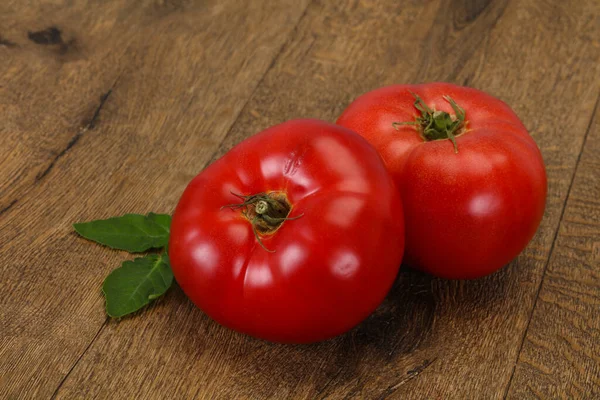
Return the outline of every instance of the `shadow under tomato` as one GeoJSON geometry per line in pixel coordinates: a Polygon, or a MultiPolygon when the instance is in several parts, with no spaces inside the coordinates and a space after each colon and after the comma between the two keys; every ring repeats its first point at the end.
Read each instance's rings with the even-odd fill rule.
{"type": "MultiPolygon", "coordinates": [[[[394,379],[403,379],[392,366],[398,367],[399,363],[428,340],[438,340],[432,337],[435,320],[441,316],[465,320],[481,318],[481,313],[488,313],[504,301],[514,276],[513,266],[509,266],[486,278],[468,281],[452,281],[439,279],[404,266],[390,292],[380,307],[368,318],[348,333],[324,342],[307,345],[287,345],[270,343],[246,337],[244,341],[245,355],[254,361],[245,365],[242,375],[251,374],[261,381],[277,376],[281,387],[292,387],[309,377],[316,391],[326,393],[331,389],[343,387],[351,391],[362,390],[361,378],[365,370],[379,371],[379,376],[394,379]]],[[[438,355],[429,353],[427,362],[431,363],[438,355]]],[[[263,392],[268,396],[271,392],[263,392]]],[[[238,384],[243,384],[243,378],[238,384]]]]}
{"type": "MultiPolygon", "coordinates": [[[[246,337],[243,341],[244,355],[238,354],[240,358],[253,361],[239,363],[239,358],[235,363],[243,369],[234,375],[240,378],[237,384],[241,385],[247,384],[246,377],[250,375],[261,382],[266,382],[276,375],[279,387],[293,387],[309,378],[315,391],[324,393],[333,386],[337,387],[342,386],[354,387],[361,375],[359,370],[370,367],[374,371],[399,357],[416,349],[422,341],[427,338],[434,320],[435,304],[431,289],[432,277],[412,270],[404,270],[400,274],[387,297],[379,308],[362,323],[347,333],[324,342],[307,345],[288,345],[271,343],[246,337]]],[[[265,388],[264,392],[252,394],[268,397],[274,394],[265,388]]],[[[236,352],[236,348],[230,348],[231,352],[236,352]]],[[[236,384],[235,378],[231,384],[236,384]]]]}
{"type": "Polygon", "coordinates": [[[482,313],[490,313],[504,301],[514,283],[516,271],[513,265],[485,278],[471,281],[451,281],[439,279],[404,266],[390,292],[380,307],[362,323],[347,333],[327,341],[308,345],[290,345],[271,343],[234,332],[215,323],[189,303],[179,288],[174,288],[172,295],[187,318],[187,332],[175,331],[170,332],[180,337],[181,344],[195,353],[188,356],[196,360],[204,351],[199,342],[204,342],[211,353],[217,350],[222,363],[227,365],[227,387],[221,387],[219,394],[226,397],[247,389],[253,381],[251,397],[273,397],[288,391],[295,393],[300,385],[306,385],[310,393],[328,394],[333,392],[359,396],[370,392],[365,382],[372,381],[367,374],[379,377],[383,385],[382,390],[406,378],[405,373],[410,375],[416,366],[428,364],[443,356],[437,353],[447,339],[440,336],[447,328],[435,329],[437,319],[466,320],[479,320],[482,313]],[[426,349],[417,356],[409,356],[417,349],[426,349]],[[195,346],[185,346],[193,338],[195,346]]]}
{"type": "Polygon", "coordinates": [[[427,336],[433,323],[435,311],[435,300],[432,294],[432,277],[411,269],[403,268],[388,295],[378,309],[360,325],[341,337],[342,342],[360,357],[364,353],[368,353],[369,357],[375,356],[388,361],[398,355],[414,351],[427,336]]]}

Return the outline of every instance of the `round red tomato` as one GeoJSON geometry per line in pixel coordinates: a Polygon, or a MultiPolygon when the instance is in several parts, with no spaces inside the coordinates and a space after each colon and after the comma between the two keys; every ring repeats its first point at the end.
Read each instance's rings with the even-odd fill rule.
{"type": "Polygon", "coordinates": [[[321,340],[343,333],[364,319],[381,303],[397,275],[404,248],[404,225],[401,201],[398,192],[379,155],[363,138],[346,128],[316,120],[294,120],[275,126],[242,142],[194,178],[184,192],[173,215],[169,248],[169,255],[176,280],[190,299],[216,321],[230,328],[264,339],[281,342],[303,343],[321,340]]]}
{"type": "Polygon", "coordinates": [[[356,99],[340,116],[337,123],[361,134],[378,150],[400,190],[404,208],[406,235],[406,263],[442,278],[465,279],[481,277],[496,271],[517,256],[532,238],[544,214],[547,185],[544,163],[538,147],[514,112],[503,102],[481,91],[445,83],[433,83],[420,85],[397,85],[374,90],[356,99]]]}

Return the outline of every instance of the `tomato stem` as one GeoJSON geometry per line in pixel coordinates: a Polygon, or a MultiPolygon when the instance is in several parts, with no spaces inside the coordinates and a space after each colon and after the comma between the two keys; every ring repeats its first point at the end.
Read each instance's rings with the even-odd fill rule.
{"type": "Polygon", "coordinates": [[[457,104],[450,96],[444,96],[444,99],[449,102],[455,114],[454,117],[443,111],[436,111],[432,109],[416,94],[412,93],[415,98],[414,106],[422,115],[415,117],[415,121],[403,122],[395,122],[391,125],[397,130],[400,125],[416,125],[420,127],[423,138],[428,141],[444,139],[449,139],[453,144],[455,153],[459,153],[455,137],[466,124],[465,119],[465,110],[457,104]]]}
{"type": "Polygon", "coordinates": [[[274,233],[282,225],[284,221],[298,219],[305,214],[290,218],[288,216],[291,211],[291,207],[285,194],[280,192],[260,193],[252,195],[242,195],[230,192],[235,196],[243,200],[241,203],[222,206],[221,209],[225,208],[229,208],[233,210],[242,209],[242,213],[251,224],[256,239],[263,249],[269,252],[276,252],[267,248],[262,242],[261,235],[268,235],[274,233]]]}

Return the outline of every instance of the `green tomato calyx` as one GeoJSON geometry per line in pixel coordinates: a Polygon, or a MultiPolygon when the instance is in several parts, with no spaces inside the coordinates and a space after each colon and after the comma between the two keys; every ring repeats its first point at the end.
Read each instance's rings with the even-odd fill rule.
{"type": "Polygon", "coordinates": [[[421,134],[426,141],[449,139],[453,143],[455,152],[458,153],[458,149],[455,136],[459,134],[465,128],[466,124],[465,118],[466,114],[464,109],[457,104],[450,96],[444,96],[444,99],[448,101],[454,111],[455,115],[453,116],[446,112],[432,109],[416,94],[412,93],[415,98],[414,106],[422,115],[415,117],[415,121],[403,122],[395,122],[391,125],[397,130],[400,125],[414,125],[420,128],[421,134]]]}

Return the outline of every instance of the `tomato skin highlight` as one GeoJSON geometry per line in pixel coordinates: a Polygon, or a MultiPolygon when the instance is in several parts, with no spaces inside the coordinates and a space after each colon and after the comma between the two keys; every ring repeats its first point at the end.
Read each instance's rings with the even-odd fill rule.
{"type": "Polygon", "coordinates": [[[194,178],[185,190],[173,215],[169,248],[169,255],[176,280],[189,298],[213,319],[225,326],[256,337],[278,342],[305,343],[323,340],[345,332],[366,318],[383,300],[396,277],[404,251],[404,225],[401,199],[396,187],[377,152],[363,138],[346,128],[316,120],[294,120],[270,128],[242,142],[194,178]],[[263,249],[252,231],[252,225],[241,211],[222,207],[242,201],[233,194],[250,195],[265,192],[283,193],[291,206],[289,217],[273,234],[258,236],[267,250],[263,249]]]}
{"type": "Polygon", "coordinates": [[[534,235],[544,214],[547,190],[547,179],[541,152],[515,113],[504,102],[478,90],[445,83],[431,83],[419,85],[394,85],[371,91],[357,98],[340,116],[337,123],[355,131],[364,137],[378,150],[401,192],[406,224],[406,247],[405,260],[407,264],[439,277],[451,279],[473,279],[491,274],[511,261],[523,250],[534,235]],[[466,111],[466,129],[456,137],[457,153],[449,139],[426,141],[415,125],[392,125],[393,123],[414,121],[421,114],[415,107],[415,94],[433,109],[455,114],[449,102],[444,96],[448,96],[466,111]]]}

